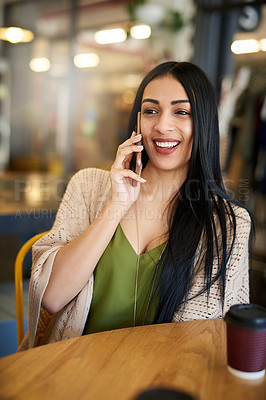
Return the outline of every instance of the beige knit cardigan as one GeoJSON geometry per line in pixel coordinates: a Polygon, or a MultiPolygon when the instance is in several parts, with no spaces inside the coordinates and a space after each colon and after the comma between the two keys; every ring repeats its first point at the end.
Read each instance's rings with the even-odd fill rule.
{"type": "MultiPolygon", "coordinates": [[[[41,306],[42,298],[49,280],[55,256],[62,247],[80,235],[93,221],[101,211],[110,197],[111,191],[109,172],[93,168],[80,170],[70,181],[58,211],[55,222],[50,232],[41,238],[33,247],[33,261],[29,292],[29,309],[28,330],[19,349],[24,350],[35,346],[75,337],[81,335],[89,312],[93,291],[94,279],[92,275],[87,283],[78,295],[58,313],[50,314],[41,306]]],[[[234,206],[237,219],[237,235],[233,252],[228,263],[224,314],[232,304],[249,302],[249,281],[248,277],[249,263],[248,248],[250,225],[250,219],[248,214],[244,209],[234,206]]],[[[206,294],[202,294],[188,302],[184,311],[175,314],[173,321],[182,321],[223,317],[220,299],[220,291],[217,281],[211,287],[208,303],[206,294]]],[[[189,296],[192,297],[203,288],[204,280],[203,268],[199,268],[189,296]]],[[[218,267],[217,257],[214,261],[214,274],[218,267]]],[[[198,251],[198,262],[203,252],[198,251]]]]}

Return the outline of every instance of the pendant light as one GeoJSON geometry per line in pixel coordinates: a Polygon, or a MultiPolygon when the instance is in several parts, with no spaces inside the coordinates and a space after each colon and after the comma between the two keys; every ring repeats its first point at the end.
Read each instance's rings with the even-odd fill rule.
{"type": "Polygon", "coordinates": [[[34,35],[32,31],[15,26],[11,26],[7,27],[4,27],[0,28],[0,40],[8,41],[11,43],[21,43],[30,42],[34,39],[34,35]]]}

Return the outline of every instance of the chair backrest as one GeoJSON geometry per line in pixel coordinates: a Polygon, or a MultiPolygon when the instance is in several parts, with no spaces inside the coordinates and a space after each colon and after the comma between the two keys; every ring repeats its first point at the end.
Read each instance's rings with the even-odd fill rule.
{"type": "Polygon", "coordinates": [[[24,322],[23,299],[23,265],[24,259],[26,255],[30,250],[35,242],[48,232],[44,232],[36,235],[31,238],[22,246],[17,255],[15,262],[15,272],[14,270],[15,278],[15,287],[16,307],[16,311],[17,333],[17,345],[19,346],[24,336],[24,322]]]}

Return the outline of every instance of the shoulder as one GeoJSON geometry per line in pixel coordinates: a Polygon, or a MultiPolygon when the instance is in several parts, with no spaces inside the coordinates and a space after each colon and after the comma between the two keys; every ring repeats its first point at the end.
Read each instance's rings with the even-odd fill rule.
{"type": "MultiPolygon", "coordinates": [[[[237,224],[241,224],[241,223],[245,224],[250,225],[252,221],[251,213],[244,207],[240,205],[238,205],[230,201],[229,202],[224,200],[223,201],[223,206],[225,214],[225,218],[227,219],[227,222],[232,222],[232,218],[235,217],[236,223],[237,224]]],[[[216,207],[213,209],[215,217],[215,219],[219,219],[219,213],[217,204],[216,202],[216,207]]]]}
{"type": "Polygon", "coordinates": [[[224,201],[223,202],[223,211],[221,210],[218,211],[217,208],[214,212],[215,216],[215,226],[218,236],[223,235],[222,232],[223,231],[222,226],[226,227],[227,235],[229,240],[233,239],[236,235],[239,239],[248,240],[251,230],[253,231],[253,221],[252,214],[245,208],[232,202],[224,201]]]}
{"type": "Polygon", "coordinates": [[[72,176],[71,181],[79,182],[80,184],[87,183],[98,182],[106,184],[109,179],[109,171],[97,168],[84,168],[86,169],[82,169],[77,172],[72,176]]]}
{"type": "Polygon", "coordinates": [[[250,213],[248,211],[246,208],[233,204],[232,203],[232,207],[236,220],[237,227],[238,226],[243,226],[250,227],[252,222],[250,213]]]}
{"type": "Polygon", "coordinates": [[[73,175],[69,183],[69,187],[76,191],[84,193],[89,193],[96,192],[96,193],[104,191],[110,187],[109,171],[97,168],[86,168],[81,170],[80,170],[73,175]]]}
{"type": "MultiPolygon", "coordinates": [[[[239,240],[242,238],[244,240],[248,240],[253,223],[251,215],[247,209],[238,205],[232,204],[231,202],[232,210],[233,212],[235,217],[236,231],[236,235],[239,240]]],[[[232,220],[232,216],[228,219],[232,220]]]]}
{"type": "Polygon", "coordinates": [[[75,203],[75,205],[87,204],[95,200],[100,201],[104,201],[109,197],[111,189],[111,184],[108,171],[96,168],[88,168],[77,171],[71,178],[68,183],[63,199],[65,203],[75,203]]]}
{"type": "Polygon", "coordinates": [[[79,171],[73,176],[72,180],[78,181],[78,186],[77,190],[80,194],[80,197],[82,197],[87,209],[93,210],[93,212],[96,210],[101,210],[104,205],[108,200],[110,198],[111,188],[110,174],[109,171],[97,168],[87,168],[79,171]]]}
{"type": "Polygon", "coordinates": [[[231,204],[232,206],[232,208],[237,219],[243,220],[250,223],[251,219],[250,214],[247,210],[247,209],[241,206],[233,204],[231,204]]]}

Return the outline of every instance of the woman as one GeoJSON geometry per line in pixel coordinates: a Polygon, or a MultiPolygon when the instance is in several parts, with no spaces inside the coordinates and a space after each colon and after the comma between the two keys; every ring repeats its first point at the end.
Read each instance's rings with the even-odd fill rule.
{"type": "Polygon", "coordinates": [[[34,247],[32,274],[29,297],[29,330],[22,345],[22,349],[98,331],[142,324],[209,318],[221,318],[232,304],[249,302],[249,287],[248,276],[249,264],[248,249],[251,220],[248,212],[227,196],[223,185],[219,162],[219,136],[217,110],[214,91],[207,77],[197,66],[187,62],[166,62],[155,67],[143,80],[138,90],[129,123],[130,138],[120,145],[110,172],[97,169],[86,169],[78,172],[71,180],[59,209],[54,226],[34,247]],[[129,168],[133,153],[142,153],[143,170],[140,177],[129,168]],[[141,136],[134,132],[138,111],[141,111],[141,136]]]}

